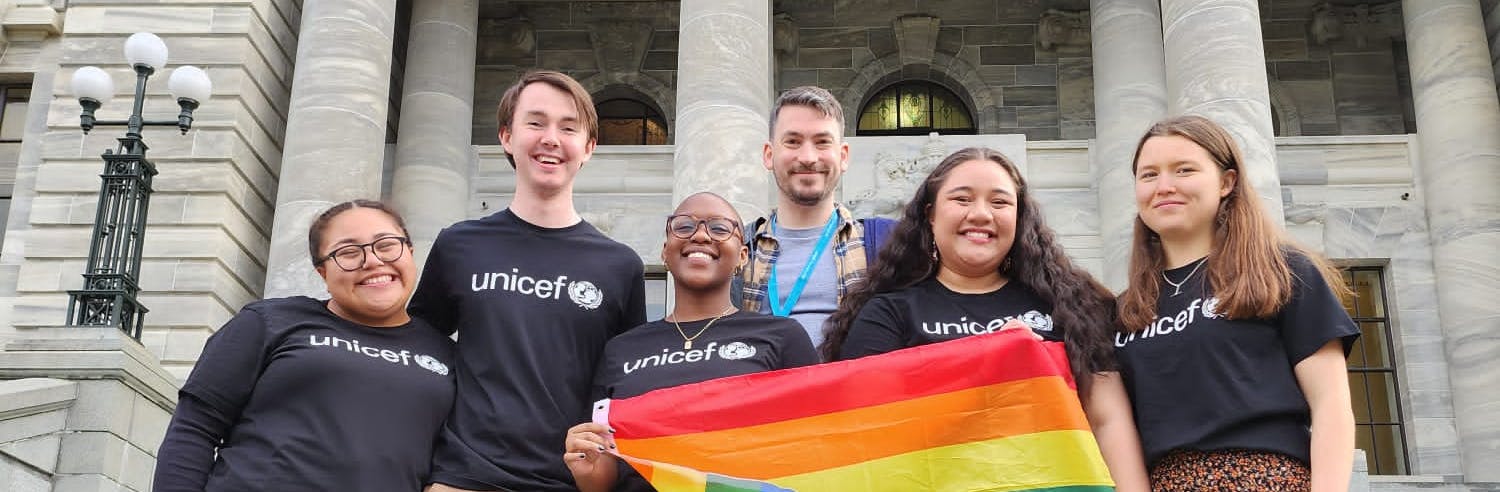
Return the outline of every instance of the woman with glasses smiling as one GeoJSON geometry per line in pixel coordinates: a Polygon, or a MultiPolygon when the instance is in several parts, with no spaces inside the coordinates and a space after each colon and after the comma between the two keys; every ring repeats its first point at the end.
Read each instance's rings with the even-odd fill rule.
{"type": "MultiPolygon", "coordinates": [[[[817,364],[820,360],[805,330],[793,319],[737,310],[731,299],[731,280],[749,258],[737,213],[724,198],[704,191],[687,197],[668,219],[661,260],[673,277],[675,304],[667,317],[624,332],[608,341],[593,380],[592,399],[632,397],[649,391],[725,377],[817,364]]],[[[586,422],[569,429],[565,444],[565,461],[581,491],[650,491],[654,489],[628,466],[621,466],[606,450],[613,445],[604,425],[586,422]]]]}
{"type": "Polygon", "coordinates": [[[159,451],[154,486],[155,491],[350,490],[373,491],[419,491],[426,479],[434,439],[453,402],[452,341],[428,325],[407,315],[405,307],[417,279],[411,244],[400,216],[379,201],[357,200],[333,206],[311,224],[308,240],[311,259],[332,298],[324,301],[302,296],[258,301],[244,307],[208,340],[195,368],[180,392],[178,405],[159,451]]]}

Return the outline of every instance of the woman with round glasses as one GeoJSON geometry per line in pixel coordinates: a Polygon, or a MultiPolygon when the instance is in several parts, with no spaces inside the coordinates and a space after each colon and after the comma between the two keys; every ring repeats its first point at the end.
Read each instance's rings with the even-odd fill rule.
{"type": "Polygon", "coordinates": [[[158,454],[154,486],[155,491],[350,490],[375,491],[421,491],[428,471],[433,441],[453,402],[452,341],[421,321],[408,316],[404,308],[417,280],[411,245],[401,217],[379,201],[357,200],[334,206],[317,217],[310,227],[308,240],[311,260],[332,298],[325,301],[301,296],[257,301],[244,307],[208,340],[194,370],[180,391],[179,402],[158,454]]]}
{"type": "MultiPolygon", "coordinates": [[[[675,304],[666,318],[631,329],[609,341],[597,366],[592,393],[593,399],[631,397],[656,389],[726,377],[816,364],[820,361],[808,335],[795,320],[738,310],[730,299],[731,280],[749,258],[737,212],[719,195],[705,192],[688,196],[667,220],[667,233],[661,258],[674,280],[675,304]]],[[[581,491],[654,491],[645,480],[604,452],[613,444],[604,425],[586,422],[570,429],[566,438],[564,459],[581,491]]]]}

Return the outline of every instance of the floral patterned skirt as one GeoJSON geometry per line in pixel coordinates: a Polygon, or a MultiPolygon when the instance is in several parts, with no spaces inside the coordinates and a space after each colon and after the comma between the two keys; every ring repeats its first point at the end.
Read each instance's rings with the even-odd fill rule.
{"type": "Polygon", "coordinates": [[[1284,454],[1250,450],[1220,450],[1214,451],[1176,450],[1163,457],[1149,472],[1152,492],[1222,491],[1247,492],[1304,492],[1310,489],[1310,469],[1307,464],[1284,454]]]}

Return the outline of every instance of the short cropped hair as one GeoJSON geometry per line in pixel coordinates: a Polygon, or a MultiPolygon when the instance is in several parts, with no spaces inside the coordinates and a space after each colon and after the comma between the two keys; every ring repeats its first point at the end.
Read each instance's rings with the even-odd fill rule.
{"type": "Polygon", "coordinates": [[[773,139],[777,120],[781,109],[786,106],[801,106],[815,109],[825,116],[834,119],[838,125],[838,133],[836,137],[842,138],[844,130],[844,113],[841,104],[835,96],[825,89],[815,86],[800,86],[782,92],[775,101],[771,112],[769,130],[773,139]]]}

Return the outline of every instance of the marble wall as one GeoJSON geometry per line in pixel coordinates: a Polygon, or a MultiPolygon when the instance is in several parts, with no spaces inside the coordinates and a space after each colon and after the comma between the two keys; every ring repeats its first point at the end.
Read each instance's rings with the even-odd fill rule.
{"type": "Polygon", "coordinates": [[[1384,268],[1386,297],[1401,404],[1405,416],[1407,451],[1412,475],[1449,475],[1461,473],[1447,358],[1437,308],[1437,295],[1424,201],[1416,166],[1415,137],[1410,135],[1348,137],[1285,137],[1277,139],[1277,153],[1285,201],[1286,227],[1295,239],[1344,265],[1380,266],[1384,268]]]}
{"type": "MultiPolygon", "coordinates": [[[[25,234],[7,236],[5,263],[16,265],[14,294],[4,296],[10,304],[0,330],[63,324],[68,303],[67,290],[80,288],[102,166],[99,154],[112,147],[122,129],[102,126],[86,136],[77,128],[79,108],[67,85],[72,70],[85,65],[101,66],[114,77],[118,96],[99,111],[100,118],[117,119],[128,113],[134,78],[120,51],[128,33],[150,30],[161,35],[170,51],[169,68],[181,64],[203,65],[214,84],[214,96],[196,111],[194,128],[187,136],[165,127],[143,132],[158,170],[149,214],[139,299],[151,310],[141,342],[177,377],[186,376],[207,337],[244,304],[261,297],[277,182],[299,16],[298,1],[282,0],[212,6],[196,2],[98,3],[70,6],[52,67],[38,70],[36,94],[57,95],[39,108],[34,97],[33,112],[44,119],[37,133],[26,138],[39,146],[35,154],[23,154],[22,170],[32,169],[30,195],[13,207],[24,212],[25,234]]],[[[176,115],[177,107],[166,89],[169,72],[163,72],[148,83],[146,109],[148,119],[176,115]]]]}

